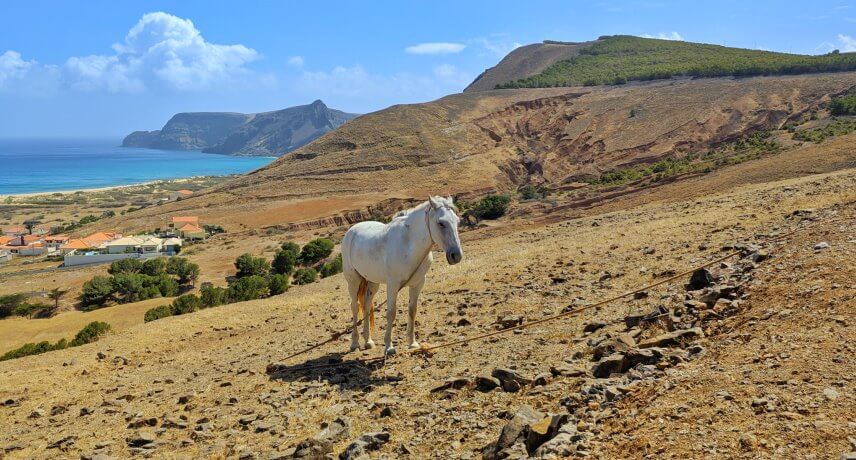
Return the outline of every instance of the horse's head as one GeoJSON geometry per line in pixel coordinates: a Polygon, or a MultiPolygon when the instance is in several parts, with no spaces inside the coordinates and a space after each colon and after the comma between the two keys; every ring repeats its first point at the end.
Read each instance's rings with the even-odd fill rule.
{"type": "Polygon", "coordinates": [[[438,245],[443,248],[448,264],[457,264],[463,259],[463,253],[458,232],[459,217],[456,214],[452,197],[429,197],[428,223],[432,239],[438,245]]]}

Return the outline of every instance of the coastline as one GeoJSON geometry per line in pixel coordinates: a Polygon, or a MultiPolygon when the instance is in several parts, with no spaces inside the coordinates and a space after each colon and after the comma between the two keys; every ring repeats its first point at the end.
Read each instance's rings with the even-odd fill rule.
{"type": "Polygon", "coordinates": [[[159,179],[129,184],[117,185],[100,187],[64,190],[15,193],[0,193],[0,199],[4,199],[8,197],[17,198],[30,198],[47,195],[85,193],[110,191],[140,187],[173,183],[181,183],[190,182],[196,180],[218,178],[236,177],[241,174],[229,174],[225,175],[211,175],[191,176],[179,178],[167,179],[159,179]]]}

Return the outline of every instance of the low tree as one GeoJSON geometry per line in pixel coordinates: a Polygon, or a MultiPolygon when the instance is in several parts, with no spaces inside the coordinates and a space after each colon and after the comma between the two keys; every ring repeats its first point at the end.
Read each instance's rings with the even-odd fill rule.
{"type": "Polygon", "coordinates": [[[298,261],[298,253],[294,251],[284,249],[277,252],[272,263],[272,269],[276,274],[287,275],[291,274],[298,261]]]}
{"type": "Polygon", "coordinates": [[[141,275],[136,273],[117,273],[112,279],[114,293],[118,295],[120,303],[127,303],[134,302],[148,298],[145,282],[145,275],[141,275]]]}
{"type": "Polygon", "coordinates": [[[301,268],[295,271],[293,283],[297,285],[304,285],[309,284],[317,280],[317,273],[315,269],[311,268],[301,268]]]}
{"type": "Polygon", "coordinates": [[[177,277],[179,284],[186,284],[190,282],[194,284],[200,273],[200,269],[198,265],[190,262],[185,258],[174,256],[169,258],[166,268],[166,272],[177,277]]]}
{"type": "Polygon", "coordinates": [[[164,259],[159,257],[157,258],[149,259],[145,261],[142,265],[141,272],[146,275],[153,276],[157,276],[162,274],[166,274],[167,261],[164,259]]]}
{"type": "Polygon", "coordinates": [[[300,252],[300,247],[298,244],[291,241],[290,241],[283,243],[281,246],[281,250],[284,251],[291,252],[295,254],[295,256],[299,256],[300,252]]]}
{"type": "Polygon", "coordinates": [[[62,290],[58,288],[55,288],[48,292],[48,298],[54,301],[54,308],[57,309],[59,308],[59,302],[68,292],[68,290],[62,290]]]}
{"type": "Polygon", "coordinates": [[[203,286],[200,291],[201,300],[204,307],[209,308],[229,303],[229,293],[228,289],[220,287],[213,287],[215,286],[203,286]]]}
{"type": "Polygon", "coordinates": [[[263,277],[268,275],[271,267],[269,262],[265,259],[260,257],[254,257],[248,253],[245,253],[237,258],[234,264],[237,270],[236,277],[240,278],[252,276],[258,276],[263,277]]]}
{"type": "Polygon", "coordinates": [[[172,316],[172,305],[163,305],[150,309],[144,313],[144,322],[149,322],[166,317],[172,316]]]}
{"type": "Polygon", "coordinates": [[[69,346],[78,346],[94,342],[98,340],[102,336],[111,330],[111,326],[105,322],[94,321],[90,323],[78,332],[75,337],[70,343],[69,346]]]}
{"type": "Polygon", "coordinates": [[[289,276],[284,274],[275,274],[270,276],[268,281],[269,287],[269,291],[270,295],[279,295],[287,291],[289,287],[289,276]]]}
{"type": "Polygon", "coordinates": [[[81,292],[80,300],[84,307],[100,307],[104,305],[113,298],[114,290],[114,284],[110,277],[96,276],[84,284],[82,294],[81,292]]]}
{"type": "Polygon", "coordinates": [[[108,269],[108,273],[112,275],[125,274],[135,274],[143,272],[143,263],[137,259],[120,259],[120,260],[113,261],[108,269]]]}
{"type": "Polygon", "coordinates": [[[13,315],[16,308],[21,305],[25,301],[26,297],[24,294],[16,293],[18,294],[12,294],[0,296],[0,318],[4,318],[13,315]]]}
{"type": "Polygon", "coordinates": [[[483,198],[471,209],[471,213],[480,219],[496,219],[502,216],[506,213],[511,201],[511,197],[507,195],[490,195],[483,198]]]}
{"type": "Polygon", "coordinates": [[[193,294],[185,294],[174,299],[172,305],[172,313],[175,315],[179,315],[194,312],[203,309],[204,307],[199,297],[193,294]]]}
{"type": "Polygon", "coordinates": [[[336,258],[322,265],[319,273],[322,278],[325,278],[342,272],[343,268],[342,255],[338,254],[336,258]]]}
{"type": "Polygon", "coordinates": [[[299,258],[301,263],[305,265],[312,265],[330,256],[333,250],[335,245],[332,240],[325,238],[317,238],[304,245],[299,258]]]}
{"type": "Polygon", "coordinates": [[[269,294],[269,288],[267,279],[258,275],[252,275],[240,278],[230,285],[228,296],[232,302],[236,302],[252,300],[265,297],[269,294]]]}

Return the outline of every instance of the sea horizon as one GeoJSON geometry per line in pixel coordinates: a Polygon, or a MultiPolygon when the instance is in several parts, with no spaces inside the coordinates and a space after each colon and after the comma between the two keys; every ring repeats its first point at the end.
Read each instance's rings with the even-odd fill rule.
{"type": "Polygon", "coordinates": [[[261,167],[273,161],[276,157],[246,157],[206,153],[200,151],[147,149],[121,146],[122,138],[111,136],[75,137],[32,137],[0,138],[0,188],[0,195],[19,195],[39,193],[60,193],[140,184],[162,180],[169,180],[202,176],[218,176],[245,173],[261,167]]]}

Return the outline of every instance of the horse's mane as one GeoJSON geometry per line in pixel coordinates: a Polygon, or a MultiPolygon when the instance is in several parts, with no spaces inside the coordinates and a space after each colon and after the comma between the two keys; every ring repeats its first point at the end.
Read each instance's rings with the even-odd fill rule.
{"type": "MultiPolygon", "coordinates": [[[[415,210],[420,209],[428,205],[428,200],[414,207],[397,212],[393,217],[394,220],[401,217],[405,217],[415,210]]],[[[439,196],[435,196],[433,200],[440,202],[444,206],[448,207],[454,210],[458,210],[457,209],[452,199],[439,196]]]]}

